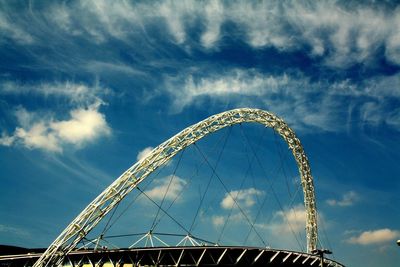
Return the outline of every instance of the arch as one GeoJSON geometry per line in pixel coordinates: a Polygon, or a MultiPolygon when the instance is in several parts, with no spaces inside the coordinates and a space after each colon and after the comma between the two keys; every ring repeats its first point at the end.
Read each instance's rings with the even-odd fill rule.
{"type": "Polygon", "coordinates": [[[52,266],[60,264],[63,259],[64,255],[68,254],[97,224],[106,214],[110,211],[130,192],[140,184],[149,174],[168,161],[184,148],[194,143],[205,136],[226,127],[245,122],[249,123],[253,122],[262,124],[273,129],[285,140],[292,152],[297,164],[300,173],[306,211],[306,222],[307,252],[311,253],[316,248],[317,240],[317,232],[316,207],[313,180],[310,169],[308,160],[299,139],[296,136],[294,132],[283,120],[271,113],[258,109],[240,108],[216,114],[185,129],[153,149],[146,157],[136,163],[127,170],[90,203],[65,229],[46,250],[35,264],[34,267],[45,266],[52,266]]]}

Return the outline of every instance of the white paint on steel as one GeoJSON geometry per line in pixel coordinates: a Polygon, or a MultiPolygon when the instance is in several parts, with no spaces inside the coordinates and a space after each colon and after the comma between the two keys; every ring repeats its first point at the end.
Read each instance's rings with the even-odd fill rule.
{"type": "Polygon", "coordinates": [[[65,255],[72,251],[79,242],[90,232],[107,213],[111,210],[130,192],[135,188],[151,173],[159,167],[166,163],[180,151],[186,147],[194,143],[205,136],[226,127],[241,123],[248,123],[252,122],[259,123],[272,128],[285,140],[292,152],[297,163],[300,173],[304,196],[304,201],[307,213],[306,219],[307,251],[310,252],[316,248],[317,240],[317,231],[316,208],[313,181],[308,161],[301,144],[294,132],[284,121],[273,114],[259,109],[241,108],[220,113],[212,116],[185,129],[153,149],[149,155],[137,162],[127,170],[87,206],[65,229],[55,240],[42,255],[39,260],[35,263],[34,267],[45,266],[56,266],[61,263],[65,255]]]}

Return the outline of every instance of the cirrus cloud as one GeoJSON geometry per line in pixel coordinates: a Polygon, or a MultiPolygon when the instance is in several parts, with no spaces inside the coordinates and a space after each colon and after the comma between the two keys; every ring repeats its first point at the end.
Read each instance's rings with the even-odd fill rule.
{"type": "MultiPolygon", "coordinates": [[[[189,51],[198,42],[206,49],[215,49],[229,36],[226,25],[234,25],[235,32],[234,37],[240,39],[251,47],[256,49],[270,47],[283,51],[297,51],[307,48],[311,58],[323,58],[324,65],[342,68],[346,68],[356,64],[373,64],[373,58],[381,53],[385,59],[393,64],[400,65],[400,32],[397,26],[400,21],[400,7],[394,8],[384,4],[374,5],[374,1],[361,4],[344,4],[340,1],[297,1],[293,2],[265,1],[250,2],[246,1],[213,1],[207,2],[186,0],[178,4],[174,1],[157,1],[132,3],[124,1],[91,0],[89,1],[75,1],[68,3],[56,3],[40,7],[33,5],[17,20],[12,22],[6,12],[0,13],[0,29],[4,30],[0,37],[9,38],[19,44],[32,45],[45,39],[41,34],[50,32],[38,15],[35,20],[29,19],[38,11],[48,15],[43,17],[52,23],[52,27],[57,27],[62,37],[78,37],[85,38],[92,43],[104,43],[112,39],[130,43],[142,34],[153,38],[151,29],[156,26],[158,30],[169,33],[162,36],[164,41],[171,41],[189,51]],[[190,33],[194,28],[198,33],[194,35],[190,33]]],[[[15,11],[12,5],[4,4],[5,8],[10,14],[15,11]]],[[[147,44],[150,48],[154,44],[147,44]]]]}
{"type": "Polygon", "coordinates": [[[265,108],[283,117],[292,126],[306,131],[310,129],[331,132],[339,132],[347,130],[353,125],[358,127],[386,125],[400,131],[400,119],[397,115],[400,109],[393,105],[394,101],[400,101],[400,92],[397,88],[400,81],[400,75],[383,76],[366,79],[360,83],[345,79],[333,82],[326,80],[313,80],[301,73],[281,74],[264,73],[257,69],[244,69],[234,68],[223,71],[216,71],[204,70],[195,74],[190,71],[183,71],[180,75],[173,77],[167,77],[165,81],[165,91],[170,95],[173,104],[171,110],[173,112],[181,112],[184,108],[194,105],[200,105],[207,101],[208,106],[217,103],[229,103],[234,107],[252,106],[265,108]]]}
{"type": "Polygon", "coordinates": [[[63,82],[43,83],[31,84],[5,80],[0,82],[0,94],[7,96],[11,95],[14,96],[33,96],[47,98],[53,97],[66,100],[66,101],[75,105],[88,105],[97,102],[101,102],[100,96],[112,93],[110,89],[97,86],[90,87],[83,83],[63,82]]]}

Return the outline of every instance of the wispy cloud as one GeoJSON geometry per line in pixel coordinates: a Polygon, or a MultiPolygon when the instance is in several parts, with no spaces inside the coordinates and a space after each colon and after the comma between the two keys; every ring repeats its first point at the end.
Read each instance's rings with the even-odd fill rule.
{"type": "Polygon", "coordinates": [[[32,84],[6,80],[0,82],[0,94],[7,95],[28,96],[32,95],[34,96],[43,97],[47,98],[52,97],[62,98],[74,104],[87,105],[100,101],[100,97],[104,95],[111,94],[111,90],[107,88],[103,88],[99,86],[89,86],[85,84],[81,83],[66,82],[40,83],[32,83],[32,84]]]}
{"type": "MultiPolygon", "coordinates": [[[[295,2],[286,7],[285,11],[288,17],[288,21],[293,25],[293,29],[300,34],[300,40],[312,46],[312,53],[316,56],[326,56],[325,64],[339,67],[346,67],[352,64],[363,62],[367,63],[377,54],[380,47],[389,45],[387,39],[396,30],[393,25],[397,19],[398,10],[391,11],[387,10],[374,8],[367,5],[350,5],[346,7],[341,5],[337,2],[327,1],[321,1],[306,5],[300,2],[295,2]]],[[[396,56],[393,55],[389,60],[396,61],[396,56]]]]}
{"type": "Polygon", "coordinates": [[[173,103],[172,112],[179,112],[189,105],[200,105],[206,100],[209,106],[215,103],[229,103],[233,106],[240,107],[249,105],[261,107],[282,116],[292,126],[299,129],[309,129],[336,132],[348,130],[349,124],[357,127],[387,125],[395,129],[400,130],[398,126],[400,122],[397,116],[400,110],[393,107],[392,99],[400,100],[400,93],[397,89],[400,82],[400,75],[381,77],[368,79],[360,83],[346,79],[333,82],[326,80],[319,80],[315,81],[302,74],[288,74],[284,73],[275,75],[264,73],[254,69],[247,70],[241,69],[233,69],[215,73],[205,70],[196,74],[183,72],[181,76],[167,78],[165,82],[166,92],[171,95],[173,103]]]}
{"type": "Polygon", "coordinates": [[[354,236],[346,240],[348,243],[362,245],[380,244],[394,240],[400,237],[400,231],[384,228],[385,229],[380,229],[367,231],[363,232],[359,235],[358,236],[354,236]]]}
{"type": "Polygon", "coordinates": [[[204,8],[204,13],[205,27],[206,29],[201,36],[201,41],[202,45],[206,48],[211,48],[216,46],[216,44],[220,38],[221,31],[221,27],[224,20],[224,7],[222,2],[216,1],[207,2],[204,8]]]}
{"type": "Polygon", "coordinates": [[[266,227],[276,234],[282,233],[287,234],[293,231],[296,233],[305,230],[306,220],[306,211],[303,205],[297,205],[292,208],[281,211],[277,211],[274,215],[272,224],[265,226],[266,227]]]}
{"type": "Polygon", "coordinates": [[[344,194],[341,199],[338,200],[334,199],[329,199],[326,201],[328,205],[333,206],[345,207],[354,205],[360,199],[359,195],[355,192],[353,191],[349,191],[344,194]]]}
{"type": "Polygon", "coordinates": [[[21,20],[13,18],[10,17],[7,13],[0,11],[0,45],[4,39],[5,38],[9,38],[19,44],[28,45],[34,43],[34,37],[20,25],[17,23],[21,21],[21,20]]]}
{"type": "Polygon", "coordinates": [[[133,67],[129,65],[119,62],[106,62],[94,60],[89,60],[82,68],[92,73],[101,74],[110,73],[125,73],[123,74],[142,76],[146,75],[143,71],[136,69],[133,67]]]}
{"type": "Polygon", "coordinates": [[[31,235],[30,234],[28,231],[27,231],[23,229],[18,228],[6,225],[4,225],[0,224],[0,233],[6,233],[15,235],[26,238],[31,235]]]}
{"type": "Polygon", "coordinates": [[[192,75],[184,75],[184,79],[180,77],[167,79],[166,82],[168,92],[174,96],[174,100],[173,104],[176,111],[181,111],[184,107],[201,98],[206,96],[217,98],[223,98],[230,95],[247,96],[254,96],[259,97],[269,93],[277,93],[282,90],[284,90],[289,83],[289,78],[285,73],[281,76],[264,75],[254,70],[249,71],[240,69],[234,69],[224,74],[211,75],[207,76],[195,77],[192,75]],[[183,81],[183,86],[182,90],[177,90],[178,84],[183,81]],[[179,93],[179,98],[175,97],[179,93]]]}
{"type": "MultiPolygon", "coordinates": [[[[52,22],[65,36],[82,37],[90,42],[103,43],[111,39],[116,39],[127,43],[136,40],[140,35],[151,36],[149,29],[157,25],[157,29],[169,33],[163,37],[165,41],[171,41],[186,48],[200,42],[205,49],[217,48],[227,35],[224,25],[234,25],[236,30],[232,38],[239,38],[253,48],[273,47],[285,51],[295,51],[308,48],[310,57],[323,57],[324,65],[345,68],[358,63],[373,64],[373,57],[384,51],[385,58],[394,64],[400,64],[400,32],[397,26],[400,21],[400,8],[389,8],[383,4],[378,8],[371,3],[346,5],[337,1],[298,1],[294,2],[264,1],[257,2],[239,1],[222,2],[218,1],[203,2],[199,1],[162,1],[135,3],[123,1],[112,2],[104,0],[78,1],[70,3],[57,3],[43,7],[46,19],[52,22]],[[195,28],[198,34],[191,34],[195,28]]],[[[27,21],[23,21],[24,17],[29,18],[28,14],[13,22],[5,13],[0,13],[0,27],[4,36],[23,44],[29,44],[36,40],[45,40],[41,34],[47,33],[49,29],[36,30],[44,25],[38,17],[31,23],[33,27],[27,27],[27,21]]],[[[34,4],[30,11],[35,12],[34,4]]]]}

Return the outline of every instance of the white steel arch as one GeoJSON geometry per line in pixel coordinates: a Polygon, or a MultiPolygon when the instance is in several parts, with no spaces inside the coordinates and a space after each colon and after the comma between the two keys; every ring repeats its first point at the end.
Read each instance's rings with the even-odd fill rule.
{"type": "Polygon", "coordinates": [[[207,135],[226,127],[245,122],[252,122],[259,123],[272,128],[285,140],[292,152],[297,163],[301,178],[301,182],[303,189],[306,212],[307,253],[316,249],[317,239],[317,219],[315,198],[313,180],[308,161],[300,141],[296,136],[294,132],[283,120],[271,113],[259,109],[241,108],[216,114],[185,129],[153,149],[149,155],[137,162],[127,170],[98,196],[73,220],[48,248],[34,265],[34,267],[45,266],[56,266],[61,263],[65,255],[69,253],[97,224],[107,213],[111,210],[130,192],[152,172],[175,156],[179,151],[192,144],[207,135]]]}

